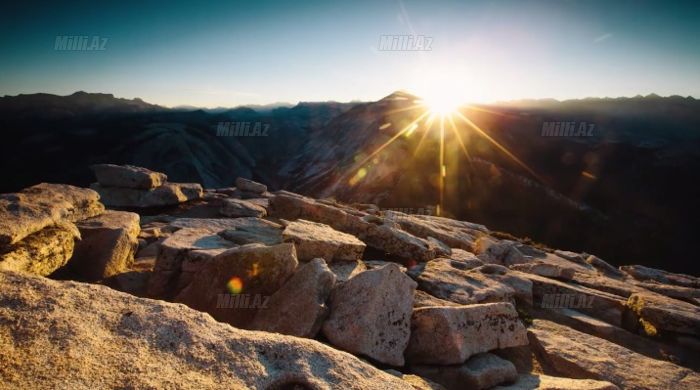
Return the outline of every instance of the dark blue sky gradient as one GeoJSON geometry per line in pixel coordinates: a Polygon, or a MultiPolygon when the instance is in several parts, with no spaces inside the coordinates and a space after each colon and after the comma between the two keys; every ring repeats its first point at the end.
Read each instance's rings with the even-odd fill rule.
{"type": "Polygon", "coordinates": [[[77,90],[112,93],[123,98],[140,97],[150,102],[166,105],[228,106],[286,101],[376,99],[402,88],[418,93],[439,93],[448,89],[466,100],[487,101],[533,97],[573,98],[591,96],[627,96],[652,93],[700,96],[700,2],[563,0],[557,1],[325,1],[115,2],[27,3],[4,5],[0,17],[0,95],[41,92],[69,94],[77,90]],[[377,51],[380,34],[418,34],[433,37],[432,51],[416,52],[377,51]],[[104,52],[54,51],[56,35],[89,35],[109,38],[104,52]]]}

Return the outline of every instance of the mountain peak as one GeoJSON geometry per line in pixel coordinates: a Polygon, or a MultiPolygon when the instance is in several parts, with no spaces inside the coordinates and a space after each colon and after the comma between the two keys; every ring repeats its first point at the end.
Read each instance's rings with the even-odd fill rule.
{"type": "Polygon", "coordinates": [[[383,98],[379,100],[381,101],[394,100],[412,100],[419,99],[419,97],[408,92],[404,90],[398,90],[388,95],[383,98]]]}

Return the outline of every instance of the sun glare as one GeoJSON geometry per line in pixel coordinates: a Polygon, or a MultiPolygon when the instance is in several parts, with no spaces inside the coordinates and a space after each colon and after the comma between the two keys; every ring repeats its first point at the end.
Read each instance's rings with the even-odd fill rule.
{"type": "Polygon", "coordinates": [[[545,182],[532,169],[489,134],[490,132],[480,127],[469,116],[475,111],[491,113],[497,115],[507,115],[496,111],[469,103],[464,92],[471,90],[454,83],[443,83],[432,81],[424,88],[416,89],[418,98],[413,101],[405,102],[405,98],[396,100],[399,107],[390,111],[389,114],[405,116],[402,128],[394,128],[390,122],[379,125],[379,130],[384,131],[391,128],[392,136],[369,154],[360,159],[343,175],[343,179],[347,179],[350,186],[356,186],[370,174],[374,164],[366,165],[401,137],[407,138],[416,133],[422,133],[412,155],[416,156],[428,134],[433,133],[439,141],[436,165],[437,171],[438,196],[436,206],[437,215],[442,217],[444,210],[444,201],[450,169],[450,160],[445,156],[449,152],[447,146],[449,142],[456,142],[467,160],[472,161],[468,149],[468,139],[462,136],[467,132],[484,139],[528,172],[540,182],[545,182]],[[411,120],[406,124],[406,119],[411,120]]]}
{"type": "Polygon", "coordinates": [[[434,92],[436,93],[424,94],[422,97],[420,103],[424,105],[432,113],[441,116],[441,117],[449,115],[456,112],[464,103],[457,95],[445,92],[434,92]]]}

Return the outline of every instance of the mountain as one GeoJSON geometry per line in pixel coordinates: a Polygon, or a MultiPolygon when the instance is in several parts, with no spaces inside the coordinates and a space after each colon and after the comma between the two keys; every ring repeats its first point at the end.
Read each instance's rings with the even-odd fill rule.
{"type": "MultiPolygon", "coordinates": [[[[689,260],[695,255],[693,228],[700,213],[697,173],[700,168],[700,102],[690,97],[649,95],[630,98],[595,98],[575,100],[528,100],[465,106],[461,112],[493,139],[502,149],[457,118],[453,119],[469,156],[465,154],[450,126],[446,123],[443,215],[473,221],[554,247],[590,251],[615,264],[635,263],[684,272],[698,271],[689,260]],[[587,136],[543,136],[543,129],[553,123],[570,123],[594,127],[587,136]],[[522,165],[506,154],[505,149],[518,158],[522,165]]],[[[384,209],[429,210],[439,202],[440,170],[439,118],[434,120],[430,132],[424,117],[415,129],[396,136],[422,112],[414,108],[417,97],[401,90],[375,102],[336,103],[305,103],[263,111],[242,107],[214,112],[169,109],[134,100],[117,99],[110,95],[78,93],[64,97],[42,94],[0,98],[0,127],[5,141],[0,148],[0,162],[5,169],[0,191],[9,192],[43,181],[64,182],[85,186],[93,179],[86,166],[95,163],[135,164],[167,173],[174,181],[201,182],[207,187],[231,187],[236,176],[250,177],[268,183],[272,189],[287,189],[318,197],[332,197],[349,203],[374,203],[384,209]],[[267,136],[217,136],[217,126],[226,122],[265,126],[267,136]]]]}

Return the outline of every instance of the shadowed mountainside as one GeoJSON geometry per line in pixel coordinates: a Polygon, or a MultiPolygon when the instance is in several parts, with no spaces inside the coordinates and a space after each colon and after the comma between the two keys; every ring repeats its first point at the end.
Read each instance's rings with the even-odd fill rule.
{"type": "MultiPolygon", "coordinates": [[[[42,181],[63,182],[85,186],[91,182],[90,164],[108,162],[144,166],[167,173],[174,181],[201,182],[207,187],[229,187],[238,175],[268,182],[273,189],[288,189],[315,196],[331,196],[343,201],[376,203],[383,208],[404,208],[416,210],[435,205],[439,199],[439,131],[435,120],[431,131],[426,133],[424,121],[407,137],[402,135],[363,165],[357,165],[419,115],[421,110],[407,110],[417,98],[401,91],[371,103],[307,103],[261,111],[243,108],[212,112],[168,109],[135,100],[117,99],[110,95],[79,92],[65,97],[43,94],[0,98],[0,126],[4,141],[0,147],[0,162],[5,169],[1,192],[13,191],[42,181]],[[267,137],[217,136],[217,125],[223,121],[270,125],[267,137]]],[[[460,120],[454,120],[470,158],[465,155],[450,127],[446,123],[444,215],[486,224],[493,229],[529,237],[554,247],[593,251],[615,264],[634,263],[663,267],[673,271],[695,272],[688,260],[696,252],[691,235],[695,221],[700,215],[696,200],[700,197],[695,175],[700,165],[700,104],[692,98],[649,96],[645,97],[606,99],[520,101],[467,107],[461,112],[526,164],[539,178],[533,175],[460,120]],[[592,137],[542,137],[544,122],[583,122],[595,125],[592,137]]]]}

